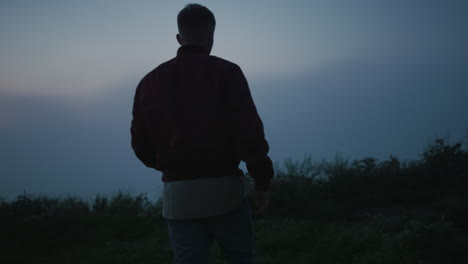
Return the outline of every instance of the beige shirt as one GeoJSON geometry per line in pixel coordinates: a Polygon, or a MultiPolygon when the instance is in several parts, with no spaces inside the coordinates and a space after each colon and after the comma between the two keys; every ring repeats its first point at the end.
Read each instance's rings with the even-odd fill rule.
{"type": "Polygon", "coordinates": [[[237,175],[227,175],[227,176],[189,180],[165,182],[163,193],[163,209],[162,213],[164,218],[169,219],[189,219],[200,218],[217,215],[227,212],[239,206],[246,195],[245,177],[237,175]]]}

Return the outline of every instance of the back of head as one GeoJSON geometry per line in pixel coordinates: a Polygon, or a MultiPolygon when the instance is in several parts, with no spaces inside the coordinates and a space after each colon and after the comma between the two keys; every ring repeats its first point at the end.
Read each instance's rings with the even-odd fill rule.
{"type": "Polygon", "coordinates": [[[204,42],[208,40],[212,40],[216,24],[215,18],[213,14],[209,9],[202,5],[198,4],[188,4],[180,11],[177,18],[179,34],[182,35],[186,42],[195,43],[204,42]]]}

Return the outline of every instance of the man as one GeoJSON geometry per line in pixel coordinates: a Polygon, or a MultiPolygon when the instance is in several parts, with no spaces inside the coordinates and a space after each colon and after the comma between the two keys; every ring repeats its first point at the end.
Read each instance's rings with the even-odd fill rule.
{"type": "Polygon", "coordinates": [[[134,102],[131,132],[132,136],[132,146],[138,158],[148,167],[161,171],[164,184],[163,199],[163,215],[167,220],[170,240],[174,253],[176,263],[207,263],[210,247],[214,239],[218,243],[224,256],[232,263],[254,263],[254,258],[252,222],[246,195],[243,172],[239,168],[240,161],[245,161],[249,174],[255,181],[256,213],[260,213],[267,208],[269,201],[270,180],[273,176],[272,162],[267,154],[269,148],[264,136],[263,125],[252,99],[247,82],[240,68],[235,64],[214,56],[210,56],[215,28],[215,18],[211,11],[199,4],[189,4],[179,12],[177,19],[179,32],[176,37],[180,45],[176,57],[160,65],[144,77],[137,87],[134,102]]]}

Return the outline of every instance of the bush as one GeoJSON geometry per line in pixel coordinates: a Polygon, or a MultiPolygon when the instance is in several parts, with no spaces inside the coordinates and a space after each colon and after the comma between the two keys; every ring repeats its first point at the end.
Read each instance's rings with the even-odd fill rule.
{"type": "MultiPolygon", "coordinates": [[[[349,161],[337,155],[334,160],[315,162],[307,155],[302,162],[287,160],[280,166],[276,166],[276,176],[273,180],[271,206],[265,215],[255,219],[256,241],[258,263],[357,263],[366,264],[377,263],[467,263],[468,227],[468,154],[461,143],[448,144],[443,140],[437,140],[422,155],[421,161],[401,162],[395,156],[381,162],[371,157],[349,161]]],[[[171,257],[165,222],[161,216],[161,201],[154,203],[148,200],[145,194],[135,195],[124,192],[118,192],[112,196],[98,195],[89,202],[78,197],[70,196],[63,198],[23,195],[10,202],[0,199],[0,263],[170,263],[171,257]]],[[[222,263],[219,249],[214,252],[212,263],[222,263]]],[[[251,181],[248,189],[253,188],[251,181]]]]}

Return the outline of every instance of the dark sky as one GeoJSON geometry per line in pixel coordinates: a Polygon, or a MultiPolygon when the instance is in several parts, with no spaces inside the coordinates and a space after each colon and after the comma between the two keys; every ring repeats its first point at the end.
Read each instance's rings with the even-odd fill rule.
{"type": "MultiPolygon", "coordinates": [[[[299,0],[296,5],[273,2],[268,8],[232,6],[206,1],[219,20],[213,54],[236,62],[243,68],[264,124],[273,160],[280,162],[287,158],[300,159],[307,153],[315,160],[331,159],[338,153],[350,159],[372,156],[381,160],[393,155],[405,160],[417,158],[431,140],[443,136],[454,142],[468,134],[468,85],[468,4],[462,1],[398,1],[364,1],[354,5],[334,1],[311,3],[299,0]],[[244,17],[237,24],[230,20],[235,15],[244,17]]],[[[168,24],[175,23],[173,17],[183,5],[182,1],[160,7],[147,1],[138,1],[139,5],[126,9],[124,2],[118,2],[103,18],[97,10],[106,6],[72,1],[68,5],[47,1],[43,6],[2,3],[1,34],[6,41],[0,50],[0,196],[11,199],[21,193],[61,195],[69,193],[87,196],[102,193],[111,194],[119,189],[147,193],[154,199],[161,189],[160,174],[144,167],[135,157],[130,147],[130,133],[131,107],[135,86],[143,75],[161,62],[174,56],[177,46],[174,39],[175,27],[160,29],[155,21],[163,20],[168,24]],[[161,31],[155,36],[137,22],[144,21],[149,28],[161,31]],[[142,11],[151,7],[162,15],[154,16],[142,11]],[[126,25],[119,16],[134,17],[126,25]],[[56,24],[54,18],[64,22],[56,24]],[[11,23],[19,17],[18,23],[11,23]]]]}

